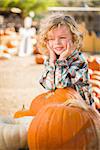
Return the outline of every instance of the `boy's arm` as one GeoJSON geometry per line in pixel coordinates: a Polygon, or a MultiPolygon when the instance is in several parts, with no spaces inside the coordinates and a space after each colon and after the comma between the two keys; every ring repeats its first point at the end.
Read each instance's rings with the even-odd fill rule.
{"type": "MultiPolygon", "coordinates": [[[[71,81],[75,88],[80,94],[84,100],[85,100],[87,104],[92,105],[92,104],[94,101],[93,97],[91,84],[89,83],[90,77],[89,79],[88,67],[87,63],[84,62],[82,68],[74,66],[76,67],[73,67],[72,65],[71,69],[73,70],[74,74],[74,75],[71,79],[71,81]]],[[[72,75],[71,70],[69,70],[70,75],[72,76],[73,74],[72,75]]]]}
{"type": "Polygon", "coordinates": [[[46,89],[49,90],[54,90],[55,88],[55,65],[52,65],[52,67],[49,63],[49,61],[47,61],[43,64],[45,65],[45,70],[40,80],[39,79],[39,83],[46,89]]]}
{"type": "Polygon", "coordinates": [[[92,91],[91,87],[89,83],[88,67],[88,66],[86,62],[82,61],[84,62],[81,62],[79,60],[75,61],[74,63],[71,63],[73,64],[69,67],[66,60],[66,62],[62,61],[64,62],[60,62],[59,61],[58,66],[56,70],[56,74],[60,75],[57,77],[56,75],[57,80],[56,78],[57,83],[56,81],[56,86],[60,87],[58,86],[61,85],[63,87],[71,86],[75,88],[80,94],[86,102],[87,103],[90,105],[94,102],[93,98],[92,91]],[[61,78],[58,77],[61,76],[61,78]]]}

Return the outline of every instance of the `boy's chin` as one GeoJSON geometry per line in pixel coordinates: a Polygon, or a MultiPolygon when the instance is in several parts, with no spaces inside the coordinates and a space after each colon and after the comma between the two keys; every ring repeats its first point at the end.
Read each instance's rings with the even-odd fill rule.
{"type": "Polygon", "coordinates": [[[56,53],[57,56],[60,56],[62,54],[60,53],[56,53]]]}
{"type": "Polygon", "coordinates": [[[58,55],[59,57],[59,54],[60,56],[63,51],[62,49],[61,51],[57,51],[55,52],[57,56],[58,55]]]}
{"type": "Polygon", "coordinates": [[[55,51],[56,55],[61,55],[62,51],[56,51],[56,53],[55,51]]]}

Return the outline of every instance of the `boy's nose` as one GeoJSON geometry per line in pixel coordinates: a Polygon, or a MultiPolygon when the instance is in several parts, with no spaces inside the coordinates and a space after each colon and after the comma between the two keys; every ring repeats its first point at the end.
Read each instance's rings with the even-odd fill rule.
{"type": "Polygon", "coordinates": [[[60,39],[55,39],[55,43],[58,43],[56,44],[60,43],[60,39]]]}

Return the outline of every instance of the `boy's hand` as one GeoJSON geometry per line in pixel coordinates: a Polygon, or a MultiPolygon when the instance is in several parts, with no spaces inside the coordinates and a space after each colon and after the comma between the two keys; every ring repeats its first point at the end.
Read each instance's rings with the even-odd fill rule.
{"type": "Polygon", "coordinates": [[[50,65],[54,64],[56,60],[56,55],[52,49],[52,47],[51,49],[47,43],[47,47],[49,51],[50,57],[50,65]]]}
{"type": "Polygon", "coordinates": [[[67,45],[67,49],[61,53],[61,56],[60,54],[59,60],[64,60],[65,59],[72,54],[75,49],[75,47],[72,41],[70,40],[67,45]]]}

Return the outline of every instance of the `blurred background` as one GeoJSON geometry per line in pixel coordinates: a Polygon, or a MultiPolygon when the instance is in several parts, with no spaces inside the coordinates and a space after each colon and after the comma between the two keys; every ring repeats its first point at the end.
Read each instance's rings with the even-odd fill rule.
{"type": "Polygon", "coordinates": [[[45,57],[39,50],[37,46],[38,38],[38,33],[40,22],[47,14],[57,11],[63,11],[67,14],[72,15],[78,23],[80,31],[83,33],[84,37],[82,50],[86,57],[89,64],[89,69],[90,77],[96,69],[97,73],[98,71],[96,81],[92,80],[93,90],[98,102],[100,99],[100,0],[0,0],[0,109],[0,113],[3,114],[9,114],[9,113],[13,114],[16,110],[20,109],[24,106],[28,108],[33,98],[45,90],[39,85],[38,81],[44,66],[42,65],[44,61],[45,57]]]}
{"type": "MultiPolygon", "coordinates": [[[[20,28],[24,26],[25,26],[24,21],[27,16],[28,16],[32,19],[32,23],[30,26],[30,27],[34,27],[36,30],[36,35],[38,32],[39,24],[41,19],[47,14],[56,11],[63,11],[67,13],[68,14],[72,15],[79,24],[80,29],[84,34],[83,49],[81,50],[95,54],[100,53],[100,0],[54,0],[47,0],[49,1],[41,0],[0,0],[0,36],[11,34],[11,32],[19,33],[20,28]]],[[[3,39],[2,38],[0,42],[4,42],[3,39]]],[[[9,41],[4,41],[7,42],[9,43],[9,41]]],[[[34,40],[33,44],[35,42],[34,40]]]]}

